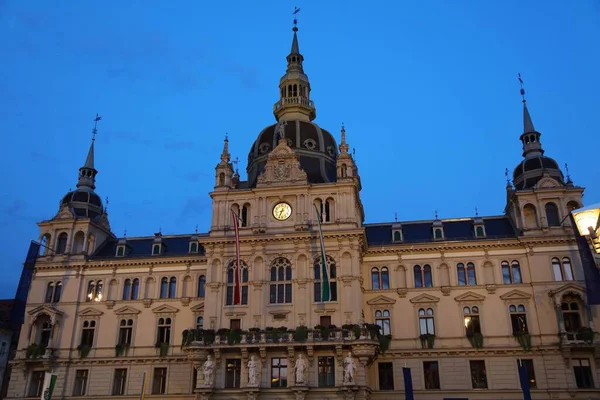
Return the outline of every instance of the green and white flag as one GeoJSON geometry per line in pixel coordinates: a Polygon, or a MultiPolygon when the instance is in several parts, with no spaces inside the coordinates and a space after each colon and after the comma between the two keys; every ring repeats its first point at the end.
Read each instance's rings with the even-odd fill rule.
{"type": "Polygon", "coordinates": [[[58,376],[46,371],[45,375],[42,393],[41,400],[51,400],[52,398],[53,391],[55,387],[57,377],[58,376]]]}
{"type": "Polygon", "coordinates": [[[317,218],[319,230],[319,235],[321,251],[321,301],[331,301],[330,280],[329,269],[327,264],[327,260],[325,250],[323,234],[321,224],[321,220],[322,216],[315,203],[315,209],[317,214],[317,218]]]}

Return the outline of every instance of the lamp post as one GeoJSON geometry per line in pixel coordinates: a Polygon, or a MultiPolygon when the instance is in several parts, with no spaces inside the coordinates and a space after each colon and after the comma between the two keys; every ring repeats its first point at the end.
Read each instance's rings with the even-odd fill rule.
{"type": "Polygon", "coordinates": [[[589,236],[593,247],[597,255],[600,254],[600,202],[589,206],[573,210],[571,212],[579,233],[583,236],[589,236]]]}

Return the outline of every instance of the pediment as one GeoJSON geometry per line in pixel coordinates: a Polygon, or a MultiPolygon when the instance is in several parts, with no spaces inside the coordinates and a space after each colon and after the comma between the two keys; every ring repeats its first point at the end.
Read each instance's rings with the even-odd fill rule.
{"type": "Polygon", "coordinates": [[[190,308],[192,312],[194,312],[199,313],[204,311],[204,302],[201,303],[196,305],[190,308]]]}
{"type": "Polygon", "coordinates": [[[549,296],[557,296],[557,295],[561,297],[568,294],[574,294],[585,298],[585,288],[581,286],[574,283],[569,283],[549,292],[549,296]]]}
{"type": "Polygon", "coordinates": [[[272,185],[283,184],[288,185],[292,184],[303,185],[307,184],[307,173],[301,168],[299,159],[295,152],[289,147],[287,141],[283,139],[279,139],[279,143],[268,156],[264,171],[258,177],[257,182],[257,186],[266,185],[272,185]]]}
{"type": "Polygon", "coordinates": [[[395,304],[396,300],[383,295],[380,295],[368,301],[367,302],[368,305],[391,305],[395,304]]]}
{"type": "Polygon", "coordinates": [[[154,313],[171,314],[177,313],[179,310],[176,308],[169,305],[160,305],[152,310],[154,313]]]}
{"type": "Polygon", "coordinates": [[[562,185],[556,180],[552,178],[548,177],[544,177],[537,183],[536,187],[539,188],[548,188],[561,187],[562,185]]]}
{"type": "Polygon", "coordinates": [[[88,307],[78,312],[77,316],[88,317],[97,317],[103,315],[103,312],[98,310],[91,307],[88,307]]]}
{"type": "Polygon", "coordinates": [[[141,311],[129,306],[125,306],[113,311],[118,315],[132,315],[139,314],[141,311]]]}
{"type": "Polygon", "coordinates": [[[38,306],[28,312],[28,314],[33,316],[34,315],[38,314],[43,313],[49,314],[49,316],[56,315],[62,315],[63,313],[54,307],[44,304],[39,306],[38,306]]]}
{"type": "Polygon", "coordinates": [[[68,205],[64,205],[52,220],[61,219],[73,219],[74,215],[71,209],[68,205]]]}
{"type": "Polygon", "coordinates": [[[410,299],[409,301],[414,304],[427,303],[436,303],[440,301],[440,298],[437,297],[429,294],[422,294],[417,296],[410,299]]]}
{"type": "Polygon", "coordinates": [[[484,300],[485,296],[469,291],[458,296],[454,299],[458,302],[479,302],[484,300]]]}
{"type": "Polygon", "coordinates": [[[500,296],[501,299],[510,301],[511,300],[523,300],[530,299],[531,295],[522,291],[515,289],[500,296]]]}

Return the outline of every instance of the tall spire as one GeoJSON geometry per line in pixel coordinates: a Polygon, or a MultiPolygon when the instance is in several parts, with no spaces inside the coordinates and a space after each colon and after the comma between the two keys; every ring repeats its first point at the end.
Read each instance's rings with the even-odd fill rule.
{"type": "Polygon", "coordinates": [[[94,168],[94,146],[95,140],[97,133],[97,125],[98,121],[100,121],[102,117],[97,114],[94,120],[94,127],[92,131],[93,134],[92,139],[84,165],[79,169],[79,176],[77,186],[77,188],[83,189],[87,188],[91,190],[95,189],[95,177],[98,171],[94,168]]]}
{"type": "Polygon", "coordinates": [[[518,75],[518,79],[520,83],[520,93],[522,98],[523,108],[523,132],[520,137],[523,147],[523,156],[526,158],[533,158],[545,154],[540,141],[541,134],[535,130],[527,105],[527,101],[525,97],[524,83],[520,73],[518,75]]]}
{"type": "Polygon", "coordinates": [[[303,69],[303,65],[304,57],[300,54],[297,34],[298,30],[297,23],[297,15],[300,9],[296,7],[293,13],[294,17],[293,24],[293,38],[290,53],[286,58],[287,62],[286,74],[280,80],[280,100],[274,106],[274,114],[277,121],[282,120],[296,120],[311,121],[316,118],[316,112],[313,101],[310,98],[310,84],[308,78],[303,69]]]}

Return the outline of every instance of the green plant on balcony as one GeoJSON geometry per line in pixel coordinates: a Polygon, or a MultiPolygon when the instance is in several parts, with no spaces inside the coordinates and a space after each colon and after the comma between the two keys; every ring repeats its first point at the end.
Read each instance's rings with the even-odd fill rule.
{"type": "Polygon", "coordinates": [[[241,329],[232,329],[228,332],[227,337],[227,342],[229,345],[236,344],[240,343],[241,339],[242,331],[241,329]]]}
{"type": "Polygon", "coordinates": [[[324,326],[319,324],[314,326],[314,330],[319,332],[321,340],[326,341],[329,339],[330,333],[330,326],[324,326]]]}
{"type": "Polygon", "coordinates": [[[169,343],[163,342],[158,342],[155,344],[155,348],[157,348],[159,353],[159,357],[164,357],[168,354],[169,348],[169,343]]]}
{"type": "Polygon", "coordinates": [[[420,338],[421,344],[423,349],[432,349],[434,346],[435,338],[435,334],[431,334],[427,333],[429,334],[421,334],[419,338],[420,338]]]}
{"type": "Polygon", "coordinates": [[[593,343],[594,339],[595,333],[591,328],[587,327],[583,327],[578,331],[578,335],[580,339],[587,343],[593,343]]]}
{"type": "Polygon", "coordinates": [[[369,333],[371,339],[379,338],[381,328],[382,327],[377,324],[376,324],[367,323],[363,325],[367,330],[369,333]]]}
{"type": "Polygon", "coordinates": [[[26,349],[26,359],[34,359],[42,357],[45,353],[46,349],[46,346],[41,345],[34,343],[29,345],[26,349]]]}
{"type": "Polygon", "coordinates": [[[469,342],[474,348],[479,349],[483,348],[483,335],[479,332],[467,332],[466,336],[469,342]]]}
{"type": "Polygon", "coordinates": [[[379,335],[378,339],[380,344],[380,349],[381,353],[385,353],[389,348],[391,343],[392,336],[390,335],[379,335]]]}
{"type": "Polygon", "coordinates": [[[212,344],[215,340],[215,331],[212,329],[204,329],[202,330],[201,331],[201,336],[203,340],[206,345],[212,344]]]}
{"type": "Polygon", "coordinates": [[[128,350],[130,346],[126,343],[118,343],[117,345],[116,343],[115,349],[116,357],[122,356],[123,355],[127,355],[128,350]]]}
{"type": "Polygon", "coordinates": [[[532,346],[531,341],[531,336],[528,332],[524,331],[520,331],[522,332],[514,332],[513,334],[515,338],[521,347],[526,351],[527,351],[531,350],[532,346]]]}
{"type": "Polygon", "coordinates": [[[91,350],[91,346],[87,344],[80,344],[77,348],[77,349],[79,352],[80,358],[86,358],[91,350]]]}
{"type": "Polygon", "coordinates": [[[303,325],[301,326],[296,327],[294,334],[294,340],[297,342],[305,342],[308,336],[308,328],[303,325]]]}

